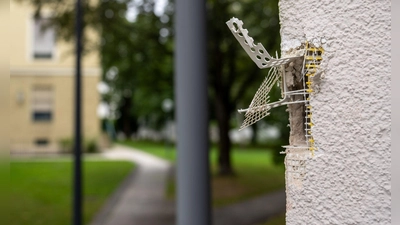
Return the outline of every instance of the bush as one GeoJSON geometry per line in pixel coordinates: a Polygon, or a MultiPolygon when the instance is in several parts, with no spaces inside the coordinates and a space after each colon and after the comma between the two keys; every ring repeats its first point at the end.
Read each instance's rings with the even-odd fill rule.
{"type": "Polygon", "coordinates": [[[59,144],[61,151],[61,153],[72,153],[73,149],[73,143],[74,143],[72,139],[70,138],[64,138],[59,140],[59,144]]]}
{"type": "MultiPolygon", "coordinates": [[[[64,138],[59,140],[59,144],[61,151],[61,153],[72,153],[74,148],[74,140],[70,138],[64,138]]],[[[99,151],[99,148],[96,139],[90,139],[84,141],[83,152],[91,153],[95,153],[99,151]]]]}
{"type": "Polygon", "coordinates": [[[85,142],[85,144],[84,151],[88,153],[94,153],[98,152],[99,148],[98,149],[98,145],[95,139],[91,139],[85,142]]]}

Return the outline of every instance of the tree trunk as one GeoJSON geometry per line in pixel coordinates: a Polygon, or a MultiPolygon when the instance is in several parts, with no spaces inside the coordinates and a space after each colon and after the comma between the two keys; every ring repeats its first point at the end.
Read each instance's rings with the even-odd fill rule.
{"type": "Polygon", "coordinates": [[[132,131],[131,128],[130,114],[131,106],[131,101],[132,101],[131,97],[125,97],[124,95],[123,100],[124,102],[122,107],[121,114],[121,127],[123,132],[127,139],[128,138],[129,140],[132,131]]]}
{"type": "MultiPolygon", "coordinates": [[[[230,98],[230,94],[235,73],[234,74],[235,64],[231,62],[229,66],[227,64],[235,58],[231,49],[229,57],[226,57],[226,53],[221,48],[223,41],[223,33],[218,24],[210,34],[212,35],[211,39],[214,40],[210,44],[211,49],[210,58],[211,62],[210,65],[212,65],[210,70],[211,78],[211,85],[215,95],[215,111],[219,129],[218,158],[218,171],[219,175],[231,175],[234,173],[231,162],[231,141],[229,135],[231,114],[230,113],[232,109],[232,99],[230,98]],[[228,71],[224,71],[225,67],[228,71]]],[[[226,10],[226,8],[221,9],[214,11],[226,10]]],[[[225,24],[222,29],[226,29],[225,24]]]]}
{"type": "Polygon", "coordinates": [[[258,128],[258,124],[256,123],[251,126],[253,133],[251,140],[251,144],[254,145],[258,144],[257,143],[258,128]]]}
{"type": "Polygon", "coordinates": [[[219,141],[218,145],[219,149],[218,160],[218,171],[219,175],[230,175],[234,174],[231,162],[231,141],[229,135],[230,126],[229,125],[230,121],[229,104],[223,97],[222,95],[218,95],[217,98],[216,111],[219,130],[219,141]]]}

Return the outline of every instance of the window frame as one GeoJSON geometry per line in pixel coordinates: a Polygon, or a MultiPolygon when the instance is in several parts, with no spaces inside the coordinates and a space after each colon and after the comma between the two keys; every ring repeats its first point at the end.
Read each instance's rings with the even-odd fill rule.
{"type": "Polygon", "coordinates": [[[32,121],[37,122],[51,122],[53,119],[53,114],[51,110],[47,111],[37,111],[33,110],[32,113],[32,121]]]}
{"type": "MultiPolygon", "coordinates": [[[[54,42],[53,47],[51,53],[51,57],[35,57],[35,33],[34,35],[35,29],[35,18],[34,14],[31,14],[28,18],[28,28],[27,33],[29,50],[27,52],[27,56],[29,61],[32,62],[53,62],[58,60],[57,41],[57,34],[55,30],[54,33],[54,42]]],[[[50,19],[52,18],[52,14],[48,12],[42,12],[41,18],[46,19],[50,19]]]]}
{"type": "Polygon", "coordinates": [[[44,123],[49,123],[53,121],[54,119],[54,110],[55,98],[54,99],[55,92],[54,94],[55,89],[54,89],[53,85],[48,85],[36,84],[38,85],[33,85],[32,90],[31,101],[30,99],[31,105],[31,121],[35,123],[46,122],[44,123]],[[41,101],[43,99],[36,99],[37,92],[36,94],[35,91],[36,89],[48,89],[50,93],[49,92],[50,99],[46,99],[48,100],[50,105],[49,109],[43,109],[37,108],[37,100],[41,101]]]}
{"type": "Polygon", "coordinates": [[[38,147],[45,147],[49,146],[50,142],[48,138],[36,138],[34,141],[35,146],[38,147]]]}

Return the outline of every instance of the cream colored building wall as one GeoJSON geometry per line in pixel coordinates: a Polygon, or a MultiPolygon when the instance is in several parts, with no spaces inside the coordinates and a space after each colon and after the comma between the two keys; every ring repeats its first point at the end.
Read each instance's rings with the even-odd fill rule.
{"type": "MultiPolygon", "coordinates": [[[[74,88],[74,80],[72,75],[59,75],[51,76],[32,75],[28,76],[20,75],[12,75],[10,81],[10,105],[11,115],[10,117],[12,124],[10,131],[10,144],[13,152],[44,151],[58,151],[58,142],[60,139],[73,137],[73,127],[74,109],[73,105],[74,101],[74,94],[72,91],[74,88]],[[47,85],[52,87],[54,95],[53,115],[51,121],[33,121],[32,116],[32,93],[34,85],[47,85]],[[35,139],[44,138],[49,139],[49,146],[44,148],[34,146],[35,139]],[[22,93],[23,101],[19,102],[17,99],[22,93]]],[[[83,76],[83,110],[82,114],[83,120],[83,130],[85,139],[99,138],[100,123],[96,113],[97,105],[99,101],[99,96],[96,90],[96,86],[99,81],[99,76],[83,76]]]]}
{"type": "MultiPolygon", "coordinates": [[[[58,143],[60,139],[73,137],[74,101],[74,57],[71,53],[73,50],[73,43],[57,42],[56,47],[56,56],[52,59],[33,59],[32,55],[33,25],[32,21],[33,13],[33,9],[25,4],[21,4],[11,1],[10,6],[10,15],[12,38],[10,57],[10,105],[11,115],[10,144],[12,152],[20,152],[59,151],[58,143]],[[36,85],[42,85],[51,86],[54,94],[53,113],[51,121],[34,121],[32,118],[32,99],[33,87],[36,85]],[[39,138],[45,138],[49,140],[47,147],[39,147],[35,145],[35,141],[39,138]],[[17,101],[22,96],[23,101],[17,101]]],[[[83,75],[82,79],[83,83],[83,107],[82,111],[83,131],[85,139],[91,139],[100,137],[100,122],[96,112],[100,97],[97,89],[97,85],[100,80],[101,71],[99,67],[98,53],[93,53],[85,56],[82,64],[83,68],[83,75]]],[[[99,40],[91,33],[93,41],[99,40]]]]}
{"type": "MultiPolygon", "coordinates": [[[[72,53],[74,49],[74,45],[71,43],[67,43],[63,41],[59,41],[56,46],[54,59],[48,60],[40,60],[32,58],[33,32],[33,23],[32,19],[34,14],[34,9],[26,3],[15,2],[15,0],[11,0],[10,5],[10,13],[11,29],[10,33],[12,38],[11,41],[10,64],[11,70],[17,68],[25,67],[34,68],[69,68],[74,65],[74,61],[75,59],[72,53]]],[[[83,62],[83,66],[87,68],[99,68],[99,58],[97,53],[85,55],[83,62]]],[[[87,34],[90,38],[91,44],[95,44],[99,39],[94,32],[89,30],[87,34]]],[[[51,11],[47,9],[43,9],[43,16],[51,16],[51,11]]]]}

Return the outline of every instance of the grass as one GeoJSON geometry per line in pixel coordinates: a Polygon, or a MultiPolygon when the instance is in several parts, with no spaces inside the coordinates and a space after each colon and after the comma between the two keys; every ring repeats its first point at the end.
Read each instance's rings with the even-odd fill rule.
{"type": "MultiPolygon", "coordinates": [[[[268,193],[279,190],[284,189],[285,182],[284,177],[284,170],[283,166],[278,166],[273,163],[273,154],[280,154],[270,149],[266,149],[262,147],[234,147],[232,150],[232,162],[234,166],[236,175],[226,177],[217,175],[216,158],[217,160],[217,150],[214,145],[210,150],[210,155],[212,178],[211,182],[212,194],[212,201],[214,206],[222,206],[227,205],[268,193]]],[[[166,149],[163,143],[156,143],[141,141],[125,141],[119,143],[133,147],[168,160],[172,162],[176,162],[176,151],[174,147],[166,149]]],[[[168,183],[166,192],[168,198],[174,198],[175,192],[175,182],[172,180],[168,183]]]]}
{"type": "Polygon", "coordinates": [[[235,150],[234,148],[232,156],[233,164],[235,167],[236,176],[226,177],[217,175],[217,168],[214,163],[212,167],[212,179],[211,183],[212,187],[213,206],[223,206],[275,191],[279,190],[284,188],[284,171],[282,167],[279,167],[272,164],[271,152],[267,151],[247,150],[235,150]]]}
{"type": "Polygon", "coordinates": [[[285,213],[282,213],[275,217],[270,220],[269,220],[266,222],[259,225],[284,225],[286,224],[285,219],[285,213]]]}
{"type": "MultiPolygon", "coordinates": [[[[11,224],[18,225],[26,224],[35,225],[52,224],[63,225],[67,225],[71,224],[72,198],[72,164],[70,160],[62,160],[64,161],[42,162],[38,161],[24,162],[11,161],[10,166],[11,171],[10,176],[11,183],[10,210],[10,220],[11,224]]],[[[84,210],[84,224],[88,224],[94,215],[101,208],[105,201],[134,167],[133,163],[122,161],[84,161],[83,166],[83,188],[84,202],[83,206],[84,210]]]]}

